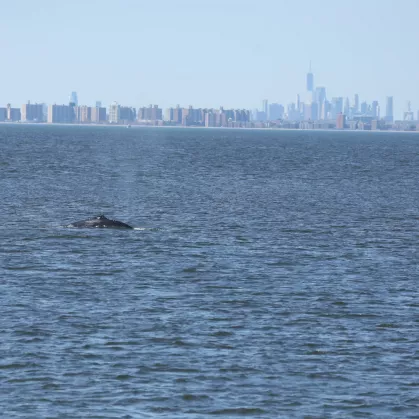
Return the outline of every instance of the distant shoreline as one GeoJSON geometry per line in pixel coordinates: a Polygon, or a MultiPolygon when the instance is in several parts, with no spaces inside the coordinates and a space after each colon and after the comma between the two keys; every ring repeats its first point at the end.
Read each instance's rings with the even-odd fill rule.
{"type": "Polygon", "coordinates": [[[57,127],[61,126],[66,127],[90,127],[95,128],[99,127],[108,128],[143,129],[147,128],[166,129],[186,129],[219,130],[225,130],[250,131],[255,130],[260,131],[279,132],[283,131],[304,132],[335,132],[358,133],[396,133],[419,134],[419,131],[405,130],[360,130],[328,128],[319,129],[291,128],[265,127],[209,127],[201,126],[159,125],[148,125],[132,124],[129,126],[126,124],[116,124],[78,123],[59,123],[37,122],[19,122],[1,121],[0,125],[27,126],[40,126],[57,127]]]}

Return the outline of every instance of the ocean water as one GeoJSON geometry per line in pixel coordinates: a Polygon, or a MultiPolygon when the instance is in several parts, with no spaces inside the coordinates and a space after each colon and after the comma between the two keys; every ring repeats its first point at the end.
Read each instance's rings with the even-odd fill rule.
{"type": "Polygon", "coordinates": [[[419,418],[419,136],[414,134],[379,133],[81,127],[0,125],[0,404],[1,418],[234,418],[239,417],[294,418],[419,418]],[[100,214],[126,222],[140,230],[68,229],[64,225],[100,214]]]}

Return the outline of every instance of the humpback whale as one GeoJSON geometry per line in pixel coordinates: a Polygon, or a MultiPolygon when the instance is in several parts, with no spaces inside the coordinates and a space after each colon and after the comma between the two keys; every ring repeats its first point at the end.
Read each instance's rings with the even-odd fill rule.
{"type": "Polygon", "coordinates": [[[132,229],[134,228],[120,221],[108,219],[105,215],[100,215],[89,220],[78,221],[70,224],[66,227],[83,228],[121,228],[132,229]]]}

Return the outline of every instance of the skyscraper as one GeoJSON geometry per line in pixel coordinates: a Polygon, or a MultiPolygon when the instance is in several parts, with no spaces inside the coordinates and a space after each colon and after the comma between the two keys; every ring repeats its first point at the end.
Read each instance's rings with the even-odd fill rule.
{"type": "Polygon", "coordinates": [[[21,110],[21,117],[22,121],[26,121],[27,122],[31,121],[38,122],[43,122],[44,120],[43,109],[43,104],[32,104],[29,102],[26,104],[22,105],[21,110]]]}
{"type": "Polygon", "coordinates": [[[394,118],[393,115],[393,98],[392,96],[388,96],[386,99],[386,114],[385,118],[386,122],[392,123],[394,118]]]}
{"type": "Polygon", "coordinates": [[[330,111],[330,101],[329,103],[326,99],[321,106],[320,109],[320,118],[321,120],[325,120],[328,119],[330,111]]]}
{"type": "Polygon", "coordinates": [[[109,123],[119,123],[120,117],[120,105],[116,102],[113,103],[113,104],[109,106],[108,119],[109,123]]]}
{"type": "Polygon", "coordinates": [[[343,129],[345,128],[346,120],[346,115],[340,113],[337,115],[336,124],[336,129],[343,129]]]}
{"type": "Polygon", "coordinates": [[[290,103],[287,108],[287,112],[288,120],[293,121],[299,121],[301,118],[300,110],[297,108],[295,103],[290,103]]]}
{"type": "Polygon", "coordinates": [[[332,99],[332,110],[331,108],[332,115],[332,119],[336,119],[337,115],[341,113],[343,113],[343,97],[335,97],[333,98],[332,99]]]}
{"type": "Polygon", "coordinates": [[[74,122],[74,116],[75,118],[74,110],[74,106],[63,105],[59,105],[53,104],[55,105],[49,105],[48,110],[48,123],[70,123],[74,122]]]}
{"type": "Polygon", "coordinates": [[[92,108],[85,105],[83,106],[75,106],[74,108],[75,122],[78,123],[89,123],[91,122],[91,118],[92,108]]]}
{"type": "Polygon", "coordinates": [[[136,117],[137,117],[137,113],[135,108],[124,106],[120,106],[119,111],[119,116],[120,122],[127,123],[134,121],[135,121],[136,117]]]}
{"type": "Polygon", "coordinates": [[[106,122],[106,108],[104,107],[93,107],[91,110],[91,122],[94,123],[102,123],[106,122]]]}
{"type": "Polygon", "coordinates": [[[348,116],[350,112],[350,107],[349,98],[347,97],[345,101],[344,110],[344,115],[348,116]]]}
{"type": "Polygon", "coordinates": [[[271,103],[269,107],[269,114],[270,120],[275,120],[284,118],[283,117],[284,111],[284,107],[281,105],[277,103],[271,103]]]}
{"type": "Polygon", "coordinates": [[[306,83],[307,91],[312,92],[313,92],[314,86],[314,78],[313,74],[311,70],[311,63],[310,61],[309,73],[308,71],[307,76],[306,83]]]}
{"type": "Polygon", "coordinates": [[[414,114],[411,109],[411,103],[409,100],[407,103],[407,112],[406,110],[403,114],[403,120],[408,121],[413,121],[414,117],[414,114]]]}
{"type": "Polygon", "coordinates": [[[264,112],[265,116],[265,120],[267,120],[269,116],[268,111],[268,99],[267,101],[266,99],[262,101],[262,111],[264,112]]]}
{"type": "Polygon", "coordinates": [[[326,99],[326,88],[324,87],[316,87],[315,92],[314,98],[315,102],[317,102],[319,106],[320,107],[326,99]]]}
{"type": "Polygon", "coordinates": [[[0,122],[2,122],[6,120],[7,118],[7,108],[3,107],[0,107],[0,122]]]}
{"type": "Polygon", "coordinates": [[[70,104],[73,104],[73,106],[78,106],[78,101],[77,92],[73,91],[70,96],[69,100],[70,104]]]}
{"type": "Polygon", "coordinates": [[[367,101],[366,103],[365,101],[361,103],[360,107],[360,111],[362,115],[366,116],[368,113],[368,106],[367,101]]]}
{"type": "Polygon", "coordinates": [[[319,108],[317,103],[316,102],[312,102],[308,104],[304,104],[304,119],[307,120],[311,121],[315,121],[319,119],[319,108]]]}
{"type": "Polygon", "coordinates": [[[354,99],[354,109],[356,113],[359,111],[359,95],[357,94],[355,94],[354,99]]]}
{"type": "MultiPolygon", "coordinates": [[[[138,109],[138,115],[137,119],[140,121],[158,121],[163,119],[162,110],[158,105],[149,105],[149,107],[142,107],[138,109]]],[[[189,111],[192,107],[188,108],[190,109],[184,108],[176,108],[175,110],[181,111],[181,115],[173,115],[173,117],[181,117],[181,122],[185,122],[182,120],[188,117],[189,111]]]]}
{"type": "Polygon", "coordinates": [[[375,119],[379,117],[379,110],[378,112],[379,106],[378,101],[373,101],[372,104],[371,111],[372,115],[375,119]]]}
{"type": "Polygon", "coordinates": [[[15,122],[16,121],[20,121],[21,119],[21,110],[18,108],[12,108],[10,104],[7,104],[6,110],[7,114],[7,120],[15,122]]]}

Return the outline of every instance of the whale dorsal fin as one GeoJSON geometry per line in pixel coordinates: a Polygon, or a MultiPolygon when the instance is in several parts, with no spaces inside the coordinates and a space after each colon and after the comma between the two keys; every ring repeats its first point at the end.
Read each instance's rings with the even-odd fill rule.
{"type": "Polygon", "coordinates": [[[106,219],[107,219],[105,215],[102,214],[96,217],[96,218],[101,220],[106,219]]]}

